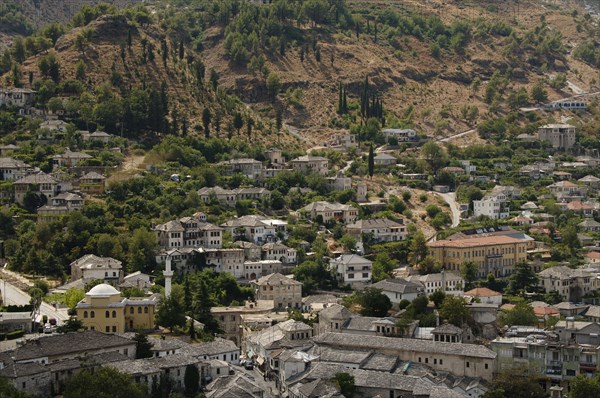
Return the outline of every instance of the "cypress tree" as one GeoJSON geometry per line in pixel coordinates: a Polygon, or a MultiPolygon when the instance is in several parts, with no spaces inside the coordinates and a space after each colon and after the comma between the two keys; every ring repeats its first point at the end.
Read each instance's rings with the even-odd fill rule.
{"type": "Polygon", "coordinates": [[[343,87],[341,81],[339,84],[338,103],[338,112],[339,114],[343,114],[344,113],[343,102],[343,87]]]}
{"type": "Polygon", "coordinates": [[[368,173],[370,177],[371,179],[374,173],[374,157],[373,144],[371,144],[369,149],[368,160],[368,173]]]}
{"type": "Polygon", "coordinates": [[[180,60],[183,59],[184,55],[184,45],[183,41],[180,41],[179,50],[179,58],[180,60]]]}

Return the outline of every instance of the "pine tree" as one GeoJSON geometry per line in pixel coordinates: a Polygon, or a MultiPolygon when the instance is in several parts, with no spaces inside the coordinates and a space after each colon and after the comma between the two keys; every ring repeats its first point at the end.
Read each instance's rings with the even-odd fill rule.
{"type": "Polygon", "coordinates": [[[184,58],[184,45],[183,41],[180,41],[179,50],[179,58],[180,60],[184,58]]]}
{"type": "Polygon", "coordinates": [[[212,116],[209,108],[204,108],[202,115],[205,137],[206,139],[210,138],[210,124],[212,116]]]}
{"type": "Polygon", "coordinates": [[[249,116],[247,121],[246,123],[247,127],[247,131],[248,139],[251,140],[252,136],[252,132],[254,124],[254,120],[249,116]]]}
{"type": "Polygon", "coordinates": [[[343,114],[347,114],[348,113],[347,96],[347,86],[344,85],[343,90],[343,102],[342,104],[343,114]]]}
{"type": "Polygon", "coordinates": [[[338,112],[339,114],[343,114],[343,86],[341,82],[339,84],[338,104],[338,112]]]}

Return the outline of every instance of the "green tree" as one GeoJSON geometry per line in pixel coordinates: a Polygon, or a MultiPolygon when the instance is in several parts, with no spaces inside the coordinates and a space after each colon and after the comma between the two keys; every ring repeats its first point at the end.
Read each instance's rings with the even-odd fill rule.
{"type": "Polygon", "coordinates": [[[514,308],[500,314],[500,319],[505,325],[534,326],[538,325],[538,320],[536,316],[532,307],[528,303],[524,302],[521,302],[516,304],[514,308]]]}
{"type": "Polygon", "coordinates": [[[161,326],[171,329],[171,330],[175,327],[182,327],[185,325],[186,321],[184,310],[180,302],[172,295],[171,296],[160,300],[156,313],[156,323],[161,326]]]}
{"type": "Polygon", "coordinates": [[[202,115],[203,124],[205,136],[207,140],[210,136],[210,126],[212,115],[209,108],[204,108],[202,115]]]}
{"type": "Polygon", "coordinates": [[[517,294],[520,292],[531,292],[532,290],[536,290],[538,283],[538,277],[530,266],[525,262],[521,262],[515,265],[515,272],[510,276],[509,289],[512,294],[517,294]]]}
{"type": "Polygon", "coordinates": [[[543,83],[540,79],[539,81],[535,83],[531,90],[531,98],[537,103],[543,103],[547,101],[548,99],[548,94],[546,89],[544,88],[543,83]]]}
{"type": "Polygon", "coordinates": [[[571,398],[579,398],[600,397],[600,376],[590,377],[580,374],[575,379],[571,380],[570,385],[571,391],[568,397],[571,398]]]}
{"type": "Polygon", "coordinates": [[[155,259],[157,248],[156,235],[145,228],[139,228],[134,231],[129,243],[129,248],[127,257],[128,263],[128,272],[143,271],[151,270],[155,264],[155,259]]]}
{"type": "Polygon", "coordinates": [[[85,369],[76,374],[66,381],[63,396],[67,398],[95,397],[96,398],[145,398],[146,394],[144,388],[136,384],[131,376],[109,367],[101,367],[93,371],[85,369]]]}
{"type": "Polygon", "coordinates": [[[373,282],[377,282],[391,277],[392,272],[396,264],[391,258],[387,252],[381,252],[377,254],[373,266],[372,274],[373,282]]]}
{"type": "Polygon", "coordinates": [[[435,304],[436,308],[440,309],[443,303],[446,296],[446,293],[442,290],[436,290],[436,291],[432,293],[429,297],[430,300],[435,304]]]}
{"type": "Polygon", "coordinates": [[[514,398],[546,398],[547,394],[542,388],[535,378],[524,376],[528,373],[524,370],[512,370],[502,372],[494,378],[489,390],[484,394],[483,398],[503,398],[507,397],[514,398]]]}
{"type": "Polygon", "coordinates": [[[473,261],[467,261],[462,264],[460,268],[462,277],[465,279],[466,285],[466,290],[473,288],[473,283],[478,277],[478,267],[473,261]]]}
{"type": "Polygon", "coordinates": [[[136,333],[133,339],[136,343],[136,359],[149,358],[153,356],[152,350],[152,345],[149,341],[146,335],[141,333],[136,333]]]}
{"type": "Polygon", "coordinates": [[[415,265],[419,263],[426,258],[429,252],[427,245],[427,241],[422,231],[420,230],[415,233],[410,242],[409,249],[410,254],[409,257],[412,264],[415,265]]]}
{"type": "Polygon", "coordinates": [[[431,168],[432,172],[436,174],[438,170],[446,164],[448,160],[446,150],[433,141],[429,141],[422,146],[421,152],[427,162],[431,168]]]}
{"type": "Polygon", "coordinates": [[[65,303],[69,309],[74,309],[79,302],[84,298],[85,298],[85,293],[83,289],[73,287],[71,288],[70,288],[66,291],[64,299],[65,303]]]}
{"type": "Polygon", "coordinates": [[[354,292],[354,302],[361,306],[360,314],[364,316],[382,317],[387,316],[389,310],[391,309],[392,305],[389,297],[382,293],[382,290],[377,288],[369,287],[360,292],[354,292]]]}
{"type": "Polygon", "coordinates": [[[266,86],[267,90],[272,100],[274,101],[276,97],[279,92],[281,85],[280,79],[279,75],[274,72],[270,72],[268,76],[267,75],[266,86]]]}
{"type": "Polygon", "coordinates": [[[184,377],[184,381],[185,395],[188,397],[194,397],[198,391],[200,382],[200,375],[197,367],[191,364],[186,366],[184,377]]]}
{"type": "Polygon", "coordinates": [[[240,131],[244,124],[244,121],[242,116],[241,113],[237,112],[236,112],[234,116],[233,125],[236,130],[238,135],[240,134],[240,131]]]}
{"type": "Polygon", "coordinates": [[[342,395],[346,398],[352,398],[356,392],[355,381],[354,376],[348,373],[344,372],[340,372],[335,375],[334,380],[336,384],[339,388],[342,395]]]}
{"type": "Polygon", "coordinates": [[[83,322],[75,317],[71,316],[61,325],[57,328],[57,332],[59,333],[63,333],[76,332],[83,329],[83,322]]]}
{"type": "Polygon", "coordinates": [[[86,77],[86,66],[84,61],[83,60],[79,60],[76,65],[76,79],[82,81],[84,81],[86,77]]]}
{"type": "Polygon", "coordinates": [[[440,308],[439,313],[441,317],[445,319],[450,323],[456,326],[461,327],[470,320],[470,314],[469,310],[466,306],[466,302],[464,298],[451,295],[446,295],[440,308]]]}

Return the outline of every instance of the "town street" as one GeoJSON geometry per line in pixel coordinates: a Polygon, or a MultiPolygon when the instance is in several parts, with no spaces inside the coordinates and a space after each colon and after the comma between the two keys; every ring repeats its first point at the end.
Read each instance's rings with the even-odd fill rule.
{"type": "MultiPolygon", "coordinates": [[[[0,279],[0,296],[6,305],[28,305],[30,301],[30,297],[28,294],[2,279],[0,279]]],[[[40,323],[44,314],[50,319],[55,318],[59,324],[68,319],[67,309],[56,309],[48,303],[42,302],[39,313],[36,319],[40,323]]]]}

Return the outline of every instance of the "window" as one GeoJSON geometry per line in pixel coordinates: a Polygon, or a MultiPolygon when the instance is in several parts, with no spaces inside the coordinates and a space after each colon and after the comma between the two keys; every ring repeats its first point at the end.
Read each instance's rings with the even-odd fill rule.
{"type": "Polygon", "coordinates": [[[487,362],[484,366],[486,370],[488,369],[488,365],[487,362]]]}
{"type": "Polygon", "coordinates": [[[428,362],[428,358],[425,358],[425,362],[427,365],[428,362]]]}
{"type": "Polygon", "coordinates": [[[142,312],[142,307],[138,307],[138,314],[141,314],[142,312]]]}
{"type": "Polygon", "coordinates": [[[88,318],[88,311],[84,311],[83,316],[85,317],[83,318],[88,318]]]}
{"type": "Polygon", "coordinates": [[[116,333],[116,326],[112,326],[112,332],[115,333],[116,333]]]}
{"type": "Polygon", "coordinates": [[[441,365],[443,364],[443,360],[441,358],[439,361],[440,366],[441,365]]]}
{"type": "Polygon", "coordinates": [[[105,317],[108,318],[110,318],[110,312],[107,310],[105,313],[105,317]]]}
{"type": "Polygon", "coordinates": [[[134,314],[134,307],[130,307],[130,314],[134,314]]]}
{"type": "Polygon", "coordinates": [[[110,326],[106,326],[105,329],[105,330],[107,333],[110,332],[110,326]]]}
{"type": "Polygon", "coordinates": [[[466,367],[469,368],[470,367],[470,363],[468,362],[466,362],[466,367]]]}
{"type": "Polygon", "coordinates": [[[148,311],[148,307],[144,307],[144,313],[146,313],[147,315],[148,311]]]}
{"type": "Polygon", "coordinates": [[[113,310],[112,313],[112,317],[115,318],[116,318],[116,314],[117,316],[116,311],[113,310]]]}

